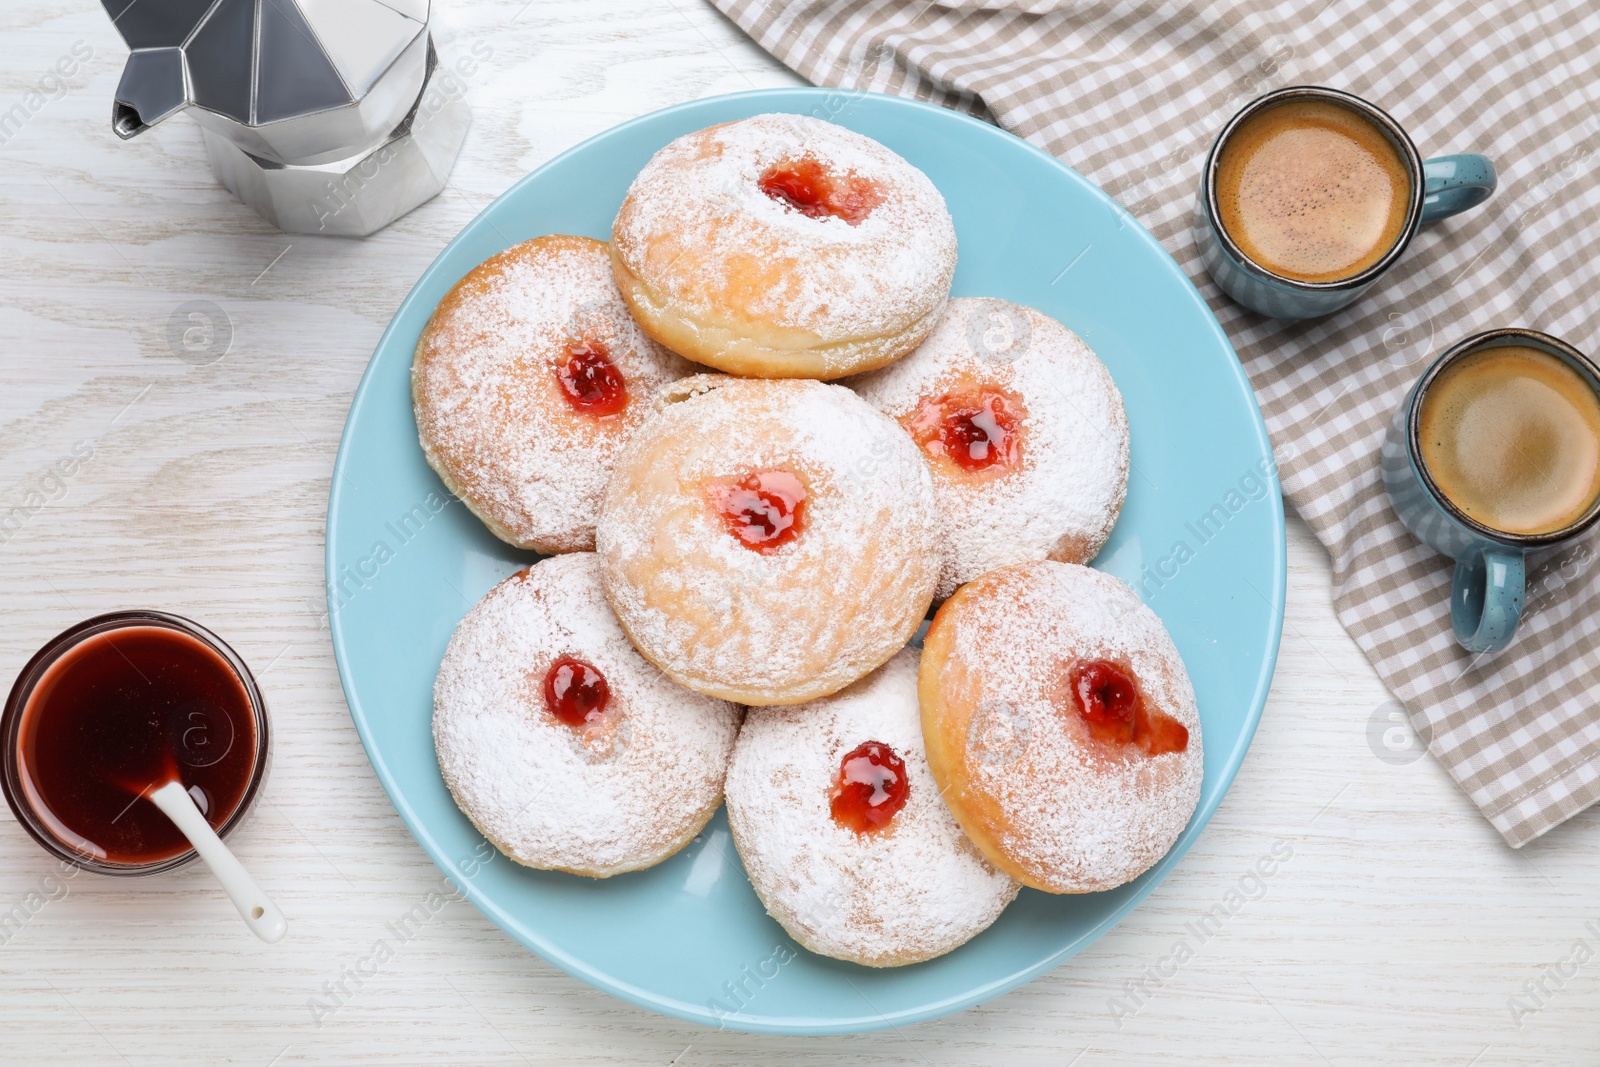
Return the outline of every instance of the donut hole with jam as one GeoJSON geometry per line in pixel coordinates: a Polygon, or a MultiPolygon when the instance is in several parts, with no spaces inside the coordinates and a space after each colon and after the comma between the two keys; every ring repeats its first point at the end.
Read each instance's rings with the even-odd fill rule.
{"type": "Polygon", "coordinates": [[[794,159],[781,161],[768,167],[757,180],[757,186],[767,197],[809,218],[820,219],[830,217],[839,218],[852,227],[860,225],[885,199],[884,190],[878,182],[851,172],[838,174],[814,156],[807,154],[794,159]]]}
{"type": "Polygon", "coordinates": [[[1075,662],[1066,673],[1067,705],[1085,727],[1089,736],[1106,754],[1124,756],[1138,751],[1148,758],[1187,749],[1189,731],[1182,723],[1151,706],[1144,696],[1137,675],[1128,663],[1104,659],[1075,662]]]}
{"type": "Polygon", "coordinates": [[[764,555],[770,555],[799,538],[806,530],[808,496],[805,485],[797,475],[785,469],[770,469],[755,472],[744,477],[715,482],[707,488],[708,501],[728,533],[746,548],[764,555]]]}
{"type": "Polygon", "coordinates": [[[858,834],[878,832],[890,826],[893,818],[905,805],[910,794],[904,761],[888,744],[869,740],[855,747],[842,758],[830,800],[830,814],[837,824],[858,834]]]}
{"type": "Polygon", "coordinates": [[[989,385],[973,385],[922,398],[915,410],[901,419],[902,425],[931,460],[944,461],[970,476],[997,477],[1021,468],[1023,460],[1023,423],[1026,413],[1020,399],[1008,390],[989,385]]]}
{"type": "Polygon", "coordinates": [[[544,672],[529,678],[537,683],[537,699],[546,714],[567,728],[575,748],[587,759],[604,759],[613,755],[623,740],[618,734],[626,727],[608,679],[596,665],[575,655],[564,654],[555,658],[544,672]]]}
{"type": "Polygon", "coordinates": [[[554,372],[563,397],[575,412],[602,419],[619,413],[627,406],[628,396],[625,376],[612,359],[609,346],[595,338],[587,337],[567,342],[555,362],[554,372]]]}

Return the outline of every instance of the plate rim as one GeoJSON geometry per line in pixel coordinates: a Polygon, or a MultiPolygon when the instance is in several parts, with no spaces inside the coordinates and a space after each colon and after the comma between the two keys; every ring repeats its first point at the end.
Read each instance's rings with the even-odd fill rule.
{"type": "Polygon", "coordinates": [[[331,640],[341,688],[364,751],[392,806],[425,854],[467,900],[514,941],[576,979],[641,1008],[713,1029],[793,1036],[861,1033],[926,1021],[969,1008],[1017,988],[1059,966],[1115,927],[1159,885],[1198,839],[1233,784],[1261,720],[1281,646],[1287,583],[1286,522],[1275,454],[1254,389],[1229,338],[1207,302],[1169,251],[1136,219],[1100,187],[1057,158],[1008,131],[965,114],[922,101],[890,94],[810,86],[749,90],[703,97],[647,112],[610,127],[571,146],[524,175],[477,212],[435,255],[393,312],[352,395],[333,468],[324,528],[324,584],[331,640]],[[732,101],[770,100],[774,110],[797,111],[795,104],[840,96],[875,99],[893,106],[938,113],[941,117],[1012,141],[1048,163],[1109,207],[1122,225],[1153,250],[1206,320],[1214,337],[1231,356],[1233,377],[1247,398],[1257,445],[1275,462],[1268,477],[1274,529],[1272,585],[1266,597],[1272,616],[1268,646],[1250,698],[1245,724],[1218,774],[1221,786],[1213,800],[1198,806],[1190,821],[1197,831],[1168,852],[1151,870],[1159,872],[1078,939],[1047,958],[974,989],[914,1008],[866,1017],[772,1021],[769,1017],[730,1014],[718,1017],[705,1008],[630,985],[539,939],[477,889],[471,879],[460,876],[406,798],[370,737],[366,712],[350,681],[344,629],[333,604],[328,576],[336,573],[337,526],[353,423],[373,392],[377,355],[389,346],[399,320],[466,232],[481,222],[498,230],[485,216],[528,183],[594,145],[669,115],[732,101]]]}

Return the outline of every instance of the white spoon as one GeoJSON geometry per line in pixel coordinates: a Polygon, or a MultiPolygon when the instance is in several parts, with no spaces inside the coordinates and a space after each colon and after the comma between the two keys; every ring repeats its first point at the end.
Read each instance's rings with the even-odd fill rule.
{"type": "Polygon", "coordinates": [[[250,929],[264,942],[275,943],[285,935],[287,928],[286,918],[212,829],[189,794],[175,779],[146,794],[186,837],[219,882],[250,929]]]}

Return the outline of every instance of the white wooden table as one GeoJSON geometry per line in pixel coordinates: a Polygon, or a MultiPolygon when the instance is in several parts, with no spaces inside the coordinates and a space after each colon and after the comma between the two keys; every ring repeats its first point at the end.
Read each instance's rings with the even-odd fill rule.
{"type": "Polygon", "coordinates": [[[6,685],[41,641],[87,614],[149,606],[189,615],[220,632],[253,664],[274,712],[275,762],[261,805],[232,844],[291,918],[290,938],[272,948],[253,941],[202,868],[147,880],[59,879],[56,866],[6,814],[0,825],[0,920],[20,906],[26,919],[0,928],[0,1063],[9,1064],[811,1064],[1419,1063],[1449,1065],[1592,1063],[1600,1059],[1600,815],[1585,814],[1519,854],[1506,848],[1430,757],[1393,756],[1368,730],[1389,698],[1330,610],[1328,560],[1302,524],[1290,519],[1288,613],[1273,695],[1240,776],[1199,843],[1136,913],[1076,959],[1010,995],[941,1021],[860,1037],[789,1039],[719,1033],[651,1014],[594,991],[524,950],[464,902],[445,903],[401,943],[388,927],[442,885],[372,775],[345,708],[322,615],[324,515],[333,458],[352,391],[389,316],[433,255],[490,199],[536,165],[606,127],[667,103],[797,81],[700,0],[438,0],[443,54],[490,53],[465,84],[475,120],[447,191],[367,241],[279,235],[212,181],[196,127],[184,116],[123,144],[108,123],[124,46],[93,0],[9,0],[0,14],[0,115],[21,103],[26,120],[0,130],[0,517],[0,680],[6,685]],[[233,333],[226,356],[204,367],[179,360],[167,340],[169,316],[191,299],[220,306],[233,333]],[[1249,898],[1203,943],[1187,927],[1233,892],[1249,898]],[[93,456],[68,480],[47,473],[83,441],[93,456]],[[1264,880],[1250,872],[1275,847],[1293,855],[1264,880]],[[332,1013],[311,1007],[339,983],[351,992],[332,1013]],[[369,962],[380,938],[396,946],[392,959],[369,962]]]}

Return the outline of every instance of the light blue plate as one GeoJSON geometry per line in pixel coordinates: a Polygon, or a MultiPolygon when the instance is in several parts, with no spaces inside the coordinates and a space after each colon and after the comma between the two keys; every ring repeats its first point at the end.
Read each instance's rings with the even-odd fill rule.
{"type": "Polygon", "coordinates": [[[1192,285],[1156,241],[1096,187],[1049,156],[996,128],[938,108],[897,98],[796,88],[746,93],[682,105],[623,124],[567,152],[520,181],[468,225],[423,274],[385,332],[353,401],[332,482],[326,537],[332,638],[352,716],[379,778],[425,852],[461,885],[470,901],[517,940],[571,974],[618,997],[683,1019],[744,1030],[795,1034],[863,1031],[927,1019],[980,1003],[1053,968],[1110,929],[1171,870],[1213,813],[1243,759],[1264,705],[1278,645],[1285,584],[1284,518],[1270,447],[1251,389],[1222,330],[1192,285]],[[1170,855],[1138,881],[1109,893],[1062,898],[1026,890],[990,930],[940,960],[885,972],[777,949],[794,944],[764,912],[741,869],[721,812],[695,844],[652,870],[601,881],[527,870],[493,853],[455,806],[440,777],[431,738],[431,688],[437,665],[459,619],[494,583],[533,560],[496,540],[442,488],[419,451],[408,388],[413,347],[431,311],[454,282],[485,258],[521,240],[556,231],[605,238],[629,182],[653,153],[674,138],[709,125],[771,111],[812,113],[878,139],[925,171],[947,199],[960,239],[955,294],[998,296],[1044,310],[1083,336],[1109,367],[1127,402],[1133,468],[1125,509],[1097,565],[1133,583],[1170,628],[1197,690],[1205,737],[1205,779],[1198,812],[1170,855]]]}

